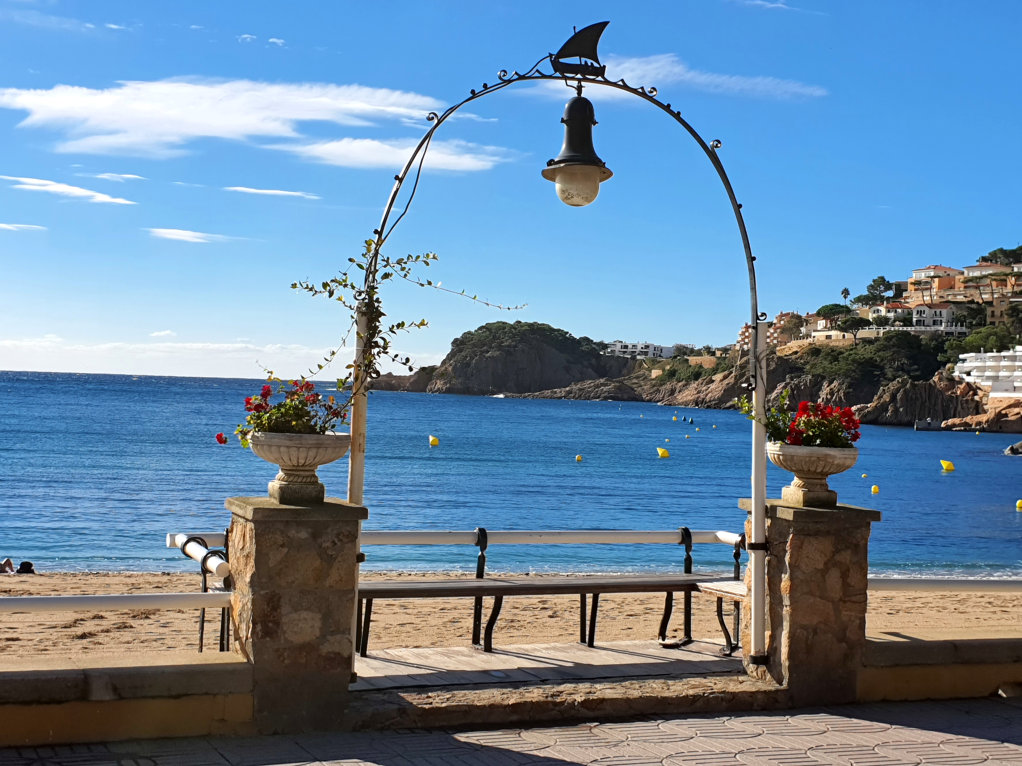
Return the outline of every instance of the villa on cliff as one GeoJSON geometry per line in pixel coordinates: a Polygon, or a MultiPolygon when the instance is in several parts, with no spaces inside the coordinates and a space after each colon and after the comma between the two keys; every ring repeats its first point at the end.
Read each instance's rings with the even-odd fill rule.
{"type": "Polygon", "coordinates": [[[991,398],[1012,398],[1022,399],[1022,344],[1009,351],[997,352],[969,353],[960,355],[955,370],[955,375],[988,390],[991,398]]]}

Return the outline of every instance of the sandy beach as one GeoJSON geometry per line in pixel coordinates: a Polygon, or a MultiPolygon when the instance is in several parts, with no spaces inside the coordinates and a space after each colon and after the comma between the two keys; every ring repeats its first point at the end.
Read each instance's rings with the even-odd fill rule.
{"type": "MultiPolygon", "coordinates": [[[[4,658],[153,651],[197,648],[198,611],[133,610],[129,611],[6,615],[0,630],[0,666],[4,658]]],[[[1022,637],[1022,593],[967,593],[883,591],[870,595],[867,628],[870,637],[895,641],[916,639],[1022,637]]],[[[374,605],[372,648],[467,646],[470,642],[472,605],[469,599],[379,602],[374,605]]],[[[180,573],[42,573],[38,575],[0,575],[0,596],[181,592],[197,592],[200,588],[200,575],[180,573]]],[[[512,597],[505,601],[496,633],[499,644],[577,641],[578,602],[576,597],[512,597]]],[[[602,596],[598,636],[600,641],[654,639],[663,603],[663,595],[622,594],[602,596]]],[[[694,598],[694,637],[719,640],[713,598],[697,594],[694,598]]],[[[214,650],[220,615],[214,611],[206,636],[207,650],[214,650]]],[[[675,634],[681,631],[680,597],[671,624],[675,634]]],[[[364,579],[382,578],[382,573],[364,573],[364,579]]],[[[424,578],[422,572],[411,575],[385,575],[424,578]]],[[[454,576],[437,572],[428,577],[454,576]]]]}

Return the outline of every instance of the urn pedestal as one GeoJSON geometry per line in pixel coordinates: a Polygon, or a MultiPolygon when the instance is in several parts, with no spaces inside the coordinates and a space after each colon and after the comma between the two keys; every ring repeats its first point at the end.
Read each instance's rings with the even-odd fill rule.
{"type": "Polygon", "coordinates": [[[350,446],[351,434],[330,432],[322,434],[293,434],[253,432],[249,440],[250,447],[257,456],[280,467],[276,478],[267,485],[270,499],[283,505],[308,506],[324,503],[325,490],[316,473],[317,467],[336,461],[346,454],[350,446]]]}
{"type": "Polygon", "coordinates": [[[776,442],[767,442],[767,456],[771,462],[781,468],[794,474],[795,478],[791,484],[782,488],[782,501],[792,506],[824,508],[833,507],[837,505],[837,494],[828,487],[827,477],[850,469],[857,461],[858,450],[853,447],[844,448],[812,447],[793,445],[776,442]]]}

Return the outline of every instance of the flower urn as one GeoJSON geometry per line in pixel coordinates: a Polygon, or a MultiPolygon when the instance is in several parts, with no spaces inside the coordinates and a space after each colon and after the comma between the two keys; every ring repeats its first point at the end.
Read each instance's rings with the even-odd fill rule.
{"type": "Polygon", "coordinates": [[[858,450],[853,447],[822,447],[793,445],[774,441],[767,443],[767,456],[772,463],[796,476],[792,483],[782,489],[782,501],[791,505],[806,507],[834,507],[837,503],[837,494],[828,487],[827,477],[848,470],[857,462],[858,450]]]}
{"type": "Polygon", "coordinates": [[[285,505],[308,506],[323,503],[326,490],[316,474],[317,467],[336,461],[346,454],[350,446],[351,436],[347,433],[301,434],[275,433],[254,431],[250,436],[249,443],[252,450],[259,457],[278,466],[280,470],[275,479],[267,484],[270,499],[285,505]]]}

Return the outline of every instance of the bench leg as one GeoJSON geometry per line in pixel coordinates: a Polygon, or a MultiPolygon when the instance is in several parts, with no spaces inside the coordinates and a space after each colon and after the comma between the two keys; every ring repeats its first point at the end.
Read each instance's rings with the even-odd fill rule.
{"type": "Polygon", "coordinates": [[[599,593],[592,593],[592,600],[587,641],[587,646],[594,647],[595,639],[599,598],[599,593]]]}
{"type": "Polygon", "coordinates": [[[221,652],[227,652],[230,648],[230,633],[229,608],[221,608],[220,639],[220,644],[219,648],[221,652]]]}
{"type": "Polygon", "coordinates": [[[373,599],[367,598],[365,601],[365,606],[360,639],[359,644],[359,655],[363,657],[367,656],[367,652],[372,611],[373,599]]]}
{"type": "Polygon", "coordinates": [[[725,644],[720,653],[724,656],[731,656],[736,647],[732,641],[732,637],[727,627],[723,614],[723,598],[719,596],[716,599],[716,613],[718,622],[723,634],[725,644]]]}
{"type": "Polygon", "coordinates": [[[202,654],[204,647],[204,636],[205,614],[206,609],[200,609],[199,620],[198,643],[198,652],[202,654]]]}
{"type": "Polygon", "coordinates": [[[484,643],[483,648],[484,652],[492,652],[492,635],[502,606],[503,596],[494,596],[493,604],[491,613],[486,625],[484,637],[484,643]]]}
{"type": "Polygon", "coordinates": [[[583,592],[580,596],[580,624],[579,643],[586,643],[587,639],[587,618],[586,614],[587,610],[587,596],[583,592]]]}
{"type": "Polygon", "coordinates": [[[472,635],[471,642],[474,645],[478,645],[480,641],[481,626],[483,606],[483,597],[475,597],[473,611],[472,635]]]}
{"type": "Polygon", "coordinates": [[[692,592],[687,590],[684,594],[684,632],[682,645],[686,645],[692,643],[692,592]]]}
{"type": "Polygon", "coordinates": [[[362,624],[363,608],[363,599],[358,597],[357,601],[355,625],[355,641],[354,645],[357,652],[361,645],[362,624]]]}
{"type": "Polygon", "coordinates": [[[674,592],[667,592],[666,594],[663,614],[657,636],[660,641],[666,640],[669,624],[673,611],[674,592]]]}
{"type": "Polygon", "coordinates": [[[741,601],[733,601],[733,631],[735,643],[740,645],[741,641],[741,601]]]}

